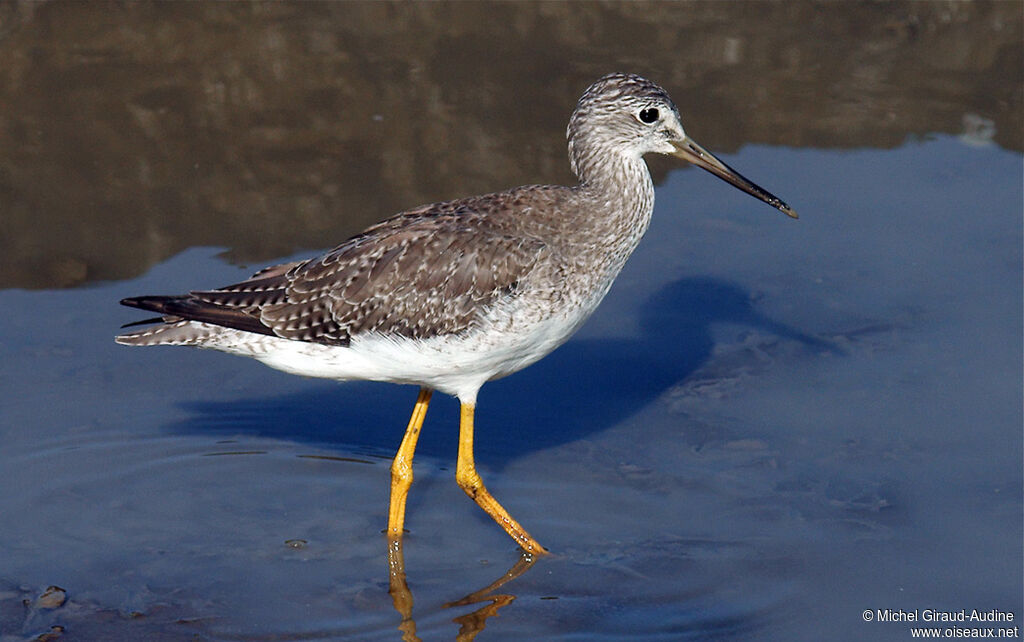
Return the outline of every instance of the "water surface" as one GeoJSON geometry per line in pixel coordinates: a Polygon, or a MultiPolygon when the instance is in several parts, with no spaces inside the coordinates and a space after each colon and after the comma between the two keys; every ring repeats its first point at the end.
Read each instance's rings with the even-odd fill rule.
{"type": "Polygon", "coordinates": [[[865,609],[1001,610],[1022,617],[1022,271],[1021,16],[1013,3],[853,5],[700,3],[677,5],[498,5],[499,20],[480,22],[476,5],[70,5],[4,5],[0,38],[9,98],[0,125],[1,362],[0,629],[4,640],[30,639],[60,626],[65,639],[402,639],[449,639],[484,627],[479,640],[909,640],[910,623],[864,622],[865,609]],[[384,538],[389,466],[417,392],[411,387],[306,380],[227,355],[182,349],[129,350],[111,342],[118,325],[140,317],[115,303],[120,297],[231,283],[270,261],[304,257],[403,207],[522,183],[568,181],[562,130],[575,99],[591,80],[612,68],[639,71],[664,84],[679,102],[689,134],[801,212],[794,222],[703,172],[654,161],[658,203],[651,229],[601,308],[574,339],[537,365],[482,389],[477,416],[477,461],[490,490],[554,554],[483,596],[519,559],[513,544],[454,484],[457,404],[435,396],[418,451],[403,554],[413,617],[404,623],[392,603],[384,538]],[[63,588],[64,600],[40,599],[49,585],[63,588]]]}

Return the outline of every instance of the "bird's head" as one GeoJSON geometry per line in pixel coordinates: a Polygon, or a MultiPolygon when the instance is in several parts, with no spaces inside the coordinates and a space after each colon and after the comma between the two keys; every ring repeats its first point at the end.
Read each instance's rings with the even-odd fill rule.
{"type": "Polygon", "coordinates": [[[648,153],[658,153],[676,156],[706,170],[794,218],[796,214],[787,204],[740,174],[699,145],[686,134],[676,106],[665,90],[645,78],[632,74],[615,73],[605,76],[589,87],[580,99],[568,125],[569,153],[573,171],[582,177],[585,166],[611,154],[618,154],[637,159],[648,153]]]}

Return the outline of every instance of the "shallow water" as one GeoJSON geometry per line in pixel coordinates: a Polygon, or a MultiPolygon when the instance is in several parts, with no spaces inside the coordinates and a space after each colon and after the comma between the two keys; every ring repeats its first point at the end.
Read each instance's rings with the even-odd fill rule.
{"type": "MultiPolygon", "coordinates": [[[[311,108],[270,109],[289,94],[271,64],[358,59],[369,69],[397,69],[404,52],[353,46],[336,14],[247,4],[251,11],[138,9],[62,17],[73,5],[24,10],[0,40],[10,53],[32,52],[52,95],[85,91],[56,72],[96,72],[127,58],[134,61],[110,87],[170,86],[127,109],[134,119],[120,145],[67,160],[97,182],[77,183],[39,169],[62,148],[47,132],[15,137],[33,118],[23,105],[6,119],[1,198],[15,225],[3,235],[21,254],[3,266],[0,402],[0,631],[2,640],[28,639],[63,626],[63,639],[402,639],[448,639],[480,629],[479,640],[906,640],[912,624],[863,620],[865,610],[1002,611],[1015,621],[957,626],[1020,626],[1022,598],[1022,159],[1019,93],[990,90],[1022,70],[999,63],[1020,47],[1018,11],[998,30],[999,3],[941,18],[939,5],[893,6],[904,21],[848,10],[833,53],[813,61],[821,33],[772,58],[770,37],[745,27],[744,14],[701,4],[665,20],[694,21],[742,61],[776,71],[759,104],[722,109],[693,75],[711,67],[729,97],[736,65],[687,59],[684,74],[662,53],[637,65],[675,94],[694,138],[798,209],[794,222],[703,173],[657,163],[657,207],[651,229],[603,305],[574,339],[534,367],[483,388],[477,415],[477,460],[489,489],[553,554],[485,595],[472,595],[501,579],[519,558],[510,540],[453,484],[457,405],[435,396],[417,454],[403,555],[413,618],[403,623],[391,600],[385,537],[389,466],[417,392],[411,387],[306,380],[227,355],[182,349],[127,349],[111,342],[118,326],[139,316],[115,304],[120,297],[229,283],[276,259],[304,256],[403,206],[535,180],[564,180],[559,122],[594,72],[635,62],[625,46],[593,56],[615,23],[636,43],[651,36],[629,7],[590,8],[571,17],[590,26],[588,35],[546,34],[539,40],[571,80],[517,99],[520,108],[537,96],[539,111],[521,115],[498,105],[523,71],[499,66],[484,81],[480,110],[501,109],[501,120],[445,118],[460,108],[466,73],[480,74],[469,35],[449,80],[423,59],[409,97],[380,103],[409,121],[390,131],[387,149],[413,145],[416,163],[371,146],[368,161],[316,183],[360,147],[333,128],[322,144],[294,138],[324,126],[311,108]],[[199,51],[210,66],[196,75],[259,94],[220,103],[207,97],[178,63],[199,51]],[[810,77],[824,104],[796,119],[781,106],[806,92],[810,77]],[[253,29],[265,38],[257,72],[235,68],[253,29]],[[856,95],[887,133],[834,123],[856,111],[856,95]],[[947,69],[944,82],[909,73],[867,74],[922,62],[947,69]],[[842,67],[831,57],[860,61],[859,71],[830,88],[820,70],[842,67]],[[435,161],[448,155],[490,158],[469,174],[435,161]],[[364,213],[324,222],[349,192],[364,213]],[[73,16],[84,27],[67,51],[55,42],[73,16]],[[133,32],[160,36],[164,55],[131,38],[133,32]],[[51,584],[65,590],[62,604],[37,600],[51,584]],[[224,157],[188,128],[221,138],[224,157]],[[435,100],[425,114],[396,107],[424,99],[435,100]],[[206,167],[186,179],[190,148],[206,167]],[[958,39],[939,44],[946,24],[957,25],[958,39]],[[119,164],[135,158],[139,166],[117,179],[119,164]],[[751,131],[729,131],[726,115],[751,131]]],[[[438,39],[459,27],[448,4],[404,14],[389,5],[402,28],[438,39]]],[[[110,98],[86,103],[77,140],[111,141],[110,98]]],[[[756,24],[816,23],[813,5],[757,5],[756,24]]],[[[547,62],[515,40],[518,64],[555,74],[547,62]]],[[[527,28],[546,16],[504,5],[527,28]]],[[[292,84],[314,85],[316,65],[292,84]]],[[[364,91],[390,97],[385,83],[364,91]]]]}

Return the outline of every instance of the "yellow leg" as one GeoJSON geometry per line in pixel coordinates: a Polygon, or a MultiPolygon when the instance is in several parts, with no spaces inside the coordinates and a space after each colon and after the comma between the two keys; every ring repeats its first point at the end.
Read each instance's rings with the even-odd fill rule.
{"type": "Polygon", "coordinates": [[[511,536],[525,552],[535,554],[546,554],[547,550],[529,535],[508,513],[486,489],[475,467],[473,451],[473,422],[475,405],[463,403],[460,410],[460,433],[456,475],[458,485],[511,536]]]}
{"type": "Polygon", "coordinates": [[[389,513],[388,532],[389,537],[396,538],[402,537],[404,521],[406,501],[413,478],[412,462],[416,445],[432,393],[430,388],[421,388],[404,437],[395,457],[391,469],[391,489],[389,513]]]}

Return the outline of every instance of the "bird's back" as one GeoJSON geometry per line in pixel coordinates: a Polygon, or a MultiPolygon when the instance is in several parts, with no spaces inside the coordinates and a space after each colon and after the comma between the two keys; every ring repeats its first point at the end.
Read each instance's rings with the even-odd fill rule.
{"type": "MultiPolygon", "coordinates": [[[[119,335],[118,342],[133,345],[155,345],[182,342],[182,332],[168,332],[186,319],[225,328],[327,345],[347,346],[355,335],[370,333],[414,339],[468,332],[478,325],[491,306],[525,294],[537,285],[539,275],[560,272],[568,250],[564,236],[567,221],[560,220],[572,189],[549,186],[531,186],[493,194],[435,204],[406,211],[371,227],[323,255],[304,261],[269,267],[240,283],[173,297],[142,297],[124,300],[126,304],[165,314],[164,330],[147,329],[119,335]]],[[[202,343],[202,338],[191,332],[188,343],[202,343]]]]}

